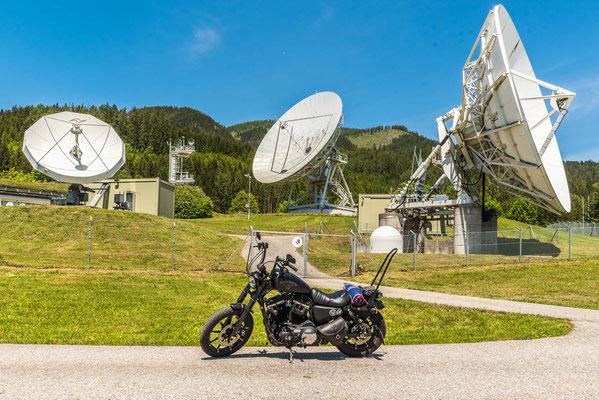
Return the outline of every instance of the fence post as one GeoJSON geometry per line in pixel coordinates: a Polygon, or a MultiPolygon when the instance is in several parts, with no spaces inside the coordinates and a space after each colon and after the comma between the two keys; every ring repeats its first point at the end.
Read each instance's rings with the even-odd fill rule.
{"type": "Polygon", "coordinates": [[[351,269],[350,273],[353,278],[356,274],[356,236],[352,229],[351,234],[351,249],[352,253],[351,258],[351,269]]]}
{"type": "Polygon", "coordinates": [[[307,269],[308,257],[308,241],[309,235],[306,233],[304,233],[303,254],[303,273],[302,277],[307,277],[308,273],[307,269]]]}
{"type": "Polygon", "coordinates": [[[91,267],[91,263],[90,265],[91,259],[91,242],[92,222],[92,216],[90,216],[89,222],[88,241],[88,256],[87,263],[88,271],[91,267]]]}
{"type": "Polygon", "coordinates": [[[465,234],[465,245],[466,263],[466,267],[469,267],[469,231],[466,231],[465,234]]]}
{"type": "Polygon", "coordinates": [[[521,263],[522,257],[522,230],[518,227],[515,228],[519,231],[519,263],[521,263]]]}
{"type": "Polygon", "coordinates": [[[416,232],[411,231],[413,235],[413,271],[415,271],[416,263],[416,259],[417,245],[416,240],[417,242],[416,232]]]}
{"type": "Polygon", "coordinates": [[[571,258],[571,222],[569,222],[568,225],[568,259],[570,262],[571,258]]]}
{"type": "Polygon", "coordinates": [[[559,233],[560,231],[559,224],[556,230],[557,230],[557,244],[559,247],[559,233]]]}
{"type": "Polygon", "coordinates": [[[175,271],[175,262],[176,244],[176,223],[177,222],[173,221],[173,247],[172,266],[172,270],[175,271]]]}
{"type": "Polygon", "coordinates": [[[252,226],[250,226],[250,243],[249,250],[248,261],[250,264],[250,269],[253,273],[253,264],[252,262],[254,254],[254,231],[252,226]]]}

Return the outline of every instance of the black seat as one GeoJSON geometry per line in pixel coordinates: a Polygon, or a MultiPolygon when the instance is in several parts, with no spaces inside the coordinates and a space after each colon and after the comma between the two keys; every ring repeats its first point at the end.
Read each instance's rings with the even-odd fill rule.
{"type": "Polygon", "coordinates": [[[315,305],[321,305],[331,307],[335,307],[340,308],[350,303],[351,298],[350,297],[346,290],[341,290],[331,294],[326,293],[321,291],[317,289],[311,288],[311,297],[315,305]]]}

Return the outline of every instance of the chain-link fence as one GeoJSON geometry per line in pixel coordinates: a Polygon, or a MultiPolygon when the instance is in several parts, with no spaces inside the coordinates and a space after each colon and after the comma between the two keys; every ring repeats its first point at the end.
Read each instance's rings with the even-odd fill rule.
{"type": "MultiPolygon", "coordinates": [[[[271,245],[268,251],[269,257],[284,257],[288,253],[297,258],[301,276],[322,277],[324,273],[334,276],[355,276],[377,270],[385,255],[370,252],[370,234],[360,234],[355,226],[351,229],[338,226],[332,231],[322,222],[297,232],[253,229],[245,230],[243,226],[226,228],[226,232],[240,232],[236,234],[223,233],[222,227],[200,222],[157,220],[142,215],[126,222],[127,214],[116,220],[100,213],[92,218],[82,212],[64,221],[55,222],[56,227],[42,233],[38,230],[27,231],[27,224],[9,234],[5,232],[4,244],[0,251],[0,261],[6,265],[128,270],[177,271],[211,270],[240,272],[245,270],[245,260],[253,251],[249,243],[256,240],[255,232],[260,232],[271,245]],[[293,238],[299,238],[301,242],[296,248],[293,238]]],[[[499,265],[535,260],[576,259],[596,256],[596,238],[589,236],[581,236],[575,225],[562,224],[545,228],[522,225],[494,231],[472,232],[455,232],[451,226],[443,232],[412,232],[404,235],[400,251],[393,260],[392,268],[402,271],[424,271],[438,268],[499,265]]],[[[594,229],[591,223],[580,227],[589,231],[594,229]]]]}
{"type": "MultiPolygon", "coordinates": [[[[411,232],[403,236],[403,241],[399,244],[400,250],[392,264],[401,271],[429,270],[438,268],[501,265],[534,260],[572,259],[572,235],[567,226],[562,226],[551,229],[529,226],[492,231],[456,233],[452,231],[419,233],[411,232]]],[[[260,232],[263,241],[271,243],[269,250],[273,260],[276,255],[283,257],[289,252],[298,259],[299,272],[302,276],[311,278],[326,277],[323,273],[335,276],[352,276],[375,271],[383,260],[385,255],[370,252],[370,236],[360,234],[353,230],[348,235],[328,234],[307,231],[302,233],[291,232],[255,230],[251,227],[250,238],[260,232]],[[292,243],[294,238],[300,239],[296,248],[292,243]]],[[[253,252],[248,250],[251,259],[253,252]]]]}
{"type": "Polygon", "coordinates": [[[547,226],[547,228],[552,229],[566,229],[570,228],[572,233],[573,234],[586,236],[599,237],[599,224],[592,222],[559,222],[547,226]]]}

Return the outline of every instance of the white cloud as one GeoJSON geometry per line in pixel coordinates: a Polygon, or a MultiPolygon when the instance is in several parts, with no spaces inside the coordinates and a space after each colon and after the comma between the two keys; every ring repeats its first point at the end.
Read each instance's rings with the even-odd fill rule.
{"type": "Polygon", "coordinates": [[[593,112],[599,109],[599,77],[592,77],[575,82],[569,87],[563,86],[566,88],[575,92],[577,95],[572,105],[571,110],[576,110],[577,112],[586,113],[593,112]]]}
{"type": "Polygon", "coordinates": [[[208,52],[215,48],[215,46],[219,43],[221,38],[219,34],[215,29],[208,27],[198,28],[193,29],[193,38],[190,47],[192,52],[198,54],[203,54],[208,52]]]}

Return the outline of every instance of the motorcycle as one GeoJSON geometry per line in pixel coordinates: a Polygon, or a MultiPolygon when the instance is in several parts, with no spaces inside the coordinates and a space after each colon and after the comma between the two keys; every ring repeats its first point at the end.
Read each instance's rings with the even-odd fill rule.
{"type": "Polygon", "coordinates": [[[265,262],[268,242],[261,242],[260,234],[256,232],[258,254],[246,264],[248,283],[235,302],[213,314],[205,323],[200,333],[200,344],[205,353],[213,357],[223,357],[231,355],[243,347],[249,339],[254,328],[253,309],[257,302],[260,309],[268,340],[274,346],[286,346],[290,352],[290,362],[293,358],[293,347],[315,346],[330,343],[345,355],[352,357],[364,357],[376,351],[384,342],[386,331],[385,321],[380,311],[385,307],[380,298],[384,295],[378,290],[393,257],[397,252],[397,248],[388,253],[369,287],[361,287],[365,303],[359,306],[353,304],[347,290],[344,289],[331,294],[312,288],[299,277],[288,270],[298,271],[293,257],[287,253],[286,259],[277,257],[274,261],[265,262]],[[250,272],[250,267],[256,259],[260,259],[255,272],[250,272]],[[265,265],[270,263],[274,264],[269,272],[265,265]],[[272,291],[280,292],[269,297],[272,291]],[[249,295],[249,302],[244,302],[249,295]],[[375,283],[380,274],[379,282],[375,283]]]}

